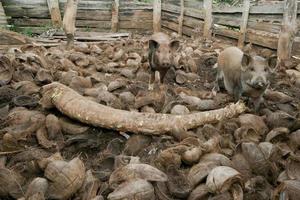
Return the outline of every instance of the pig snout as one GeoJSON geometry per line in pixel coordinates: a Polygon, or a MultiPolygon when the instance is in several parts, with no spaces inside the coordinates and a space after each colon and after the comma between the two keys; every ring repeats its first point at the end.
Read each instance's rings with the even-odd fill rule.
{"type": "Polygon", "coordinates": [[[162,62],[162,64],[161,64],[163,68],[165,68],[169,67],[170,63],[171,62],[162,62]]]}
{"type": "Polygon", "coordinates": [[[254,88],[258,89],[265,88],[268,84],[268,80],[267,82],[266,77],[260,76],[256,77],[254,77],[251,81],[250,86],[252,86],[254,88]]]}

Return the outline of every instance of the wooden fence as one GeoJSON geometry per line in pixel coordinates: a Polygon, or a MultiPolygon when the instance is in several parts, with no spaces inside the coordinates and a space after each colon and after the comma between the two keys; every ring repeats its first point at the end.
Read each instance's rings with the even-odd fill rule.
{"type": "Polygon", "coordinates": [[[292,54],[300,54],[300,34],[296,30],[300,23],[300,6],[296,6],[298,2],[294,0],[276,1],[270,1],[251,6],[249,0],[244,0],[244,5],[231,7],[227,6],[219,7],[212,5],[212,0],[161,0],[161,24],[162,28],[168,31],[174,31],[189,36],[201,36],[210,37],[210,35],[220,35],[225,37],[239,40],[241,46],[244,42],[248,42],[273,49],[286,45],[284,42],[290,43],[289,45],[293,44],[292,54]],[[278,42],[279,38],[283,38],[282,42],[278,42]],[[299,16],[297,19],[297,13],[299,16]]]}
{"type": "MultiPolygon", "coordinates": [[[[14,25],[17,30],[21,31],[25,29],[32,31],[34,33],[41,33],[51,26],[52,26],[51,15],[49,11],[49,4],[57,1],[62,19],[65,6],[67,0],[2,0],[6,15],[11,17],[9,23],[14,25]]],[[[110,31],[112,26],[112,6],[116,0],[80,0],[78,7],[76,22],[77,31],[110,31]]],[[[119,4],[118,23],[118,31],[136,31],[140,32],[147,31],[152,31],[153,13],[153,6],[146,3],[141,3],[134,0],[118,0],[119,4]]]]}

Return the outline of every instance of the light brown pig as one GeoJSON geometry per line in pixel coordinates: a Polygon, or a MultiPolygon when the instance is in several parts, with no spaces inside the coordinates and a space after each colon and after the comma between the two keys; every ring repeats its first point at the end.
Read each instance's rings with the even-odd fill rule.
{"type": "Polygon", "coordinates": [[[179,47],[179,41],[175,40],[171,40],[169,36],[168,35],[161,32],[159,32],[152,35],[149,41],[149,50],[148,55],[151,72],[151,81],[149,82],[153,83],[155,78],[155,71],[158,71],[160,74],[160,79],[162,83],[168,70],[173,66],[174,54],[179,47]]]}
{"type": "Polygon", "coordinates": [[[239,48],[235,47],[229,47],[222,51],[219,56],[217,62],[218,74],[217,76],[215,90],[219,91],[219,82],[220,80],[224,81],[224,85],[229,94],[233,94],[235,101],[238,101],[242,95],[244,95],[251,98],[254,104],[255,110],[258,110],[263,99],[263,95],[269,84],[269,80],[268,79],[270,71],[270,67],[274,68],[276,66],[277,58],[276,56],[273,56],[268,59],[255,55],[250,55],[242,52],[239,48]]]}

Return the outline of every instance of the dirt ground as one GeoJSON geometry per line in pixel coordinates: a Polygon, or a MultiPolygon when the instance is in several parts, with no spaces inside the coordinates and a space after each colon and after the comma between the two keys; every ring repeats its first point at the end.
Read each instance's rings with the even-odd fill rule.
{"type": "MultiPolygon", "coordinates": [[[[213,68],[217,60],[218,53],[231,44],[221,39],[207,41],[200,39],[181,39],[181,47],[175,59],[175,67],[169,70],[162,86],[156,86],[153,91],[148,90],[149,68],[147,57],[147,36],[135,35],[131,38],[94,45],[82,43],[68,51],[62,46],[47,48],[28,45],[11,49],[0,56],[0,150],[0,199],[137,199],[141,200],[154,199],[187,199],[191,200],[214,199],[240,199],[253,200],[284,199],[296,200],[300,194],[300,84],[299,77],[284,72],[276,72],[271,75],[271,84],[265,96],[264,104],[257,114],[251,107],[244,113],[234,118],[185,131],[184,138],[176,137],[176,134],[162,135],[147,135],[126,133],[94,127],[71,120],[54,108],[46,109],[41,101],[43,86],[56,81],[68,86],[90,100],[118,109],[141,112],[183,114],[212,110],[224,107],[234,100],[223,90],[215,95],[211,93],[217,70],[213,68]]],[[[286,70],[300,70],[300,61],[297,57],[285,62],[286,70]]],[[[250,51],[266,57],[272,54],[272,50],[253,47],[250,51]]]]}

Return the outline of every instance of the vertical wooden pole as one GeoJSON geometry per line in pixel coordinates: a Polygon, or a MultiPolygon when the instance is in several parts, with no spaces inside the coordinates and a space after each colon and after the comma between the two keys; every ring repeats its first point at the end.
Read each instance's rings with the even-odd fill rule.
{"type": "Polygon", "coordinates": [[[52,25],[56,28],[60,28],[62,25],[62,21],[59,5],[59,1],[57,0],[47,0],[48,7],[51,17],[52,25]]]}
{"type": "Polygon", "coordinates": [[[281,30],[279,37],[278,46],[278,50],[277,52],[280,63],[285,60],[290,58],[291,56],[292,47],[294,38],[297,31],[297,1],[295,0],[285,0],[284,8],[283,19],[281,30]]]}
{"type": "Polygon", "coordinates": [[[204,0],[204,4],[203,2],[205,14],[204,31],[204,37],[208,39],[211,39],[212,31],[212,24],[213,20],[212,15],[212,0],[204,0]]]}
{"type": "Polygon", "coordinates": [[[67,49],[69,49],[73,46],[74,42],[74,38],[76,29],[75,25],[77,12],[77,8],[79,1],[80,0],[67,0],[64,16],[63,21],[63,28],[67,38],[67,49]]]}
{"type": "Polygon", "coordinates": [[[111,28],[112,32],[118,32],[119,26],[119,0],[114,0],[114,2],[112,4],[112,11],[111,28]]]}
{"type": "Polygon", "coordinates": [[[154,34],[156,32],[160,32],[161,30],[161,0],[154,0],[153,5],[153,30],[154,34]]]}
{"type": "Polygon", "coordinates": [[[184,8],[185,10],[184,5],[184,0],[181,0],[180,4],[181,8],[180,11],[180,15],[178,19],[179,24],[178,27],[178,35],[181,36],[182,36],[183,32],[183,28],[184,12],[184,8]]]}
{"type": "Polygon", "coordinates": [[[240,26],[240,33],[238,43],[238,47],[242,49],[243,48],[246,36],[247,29],[247,25],[249,16],[250,6],[250,0],[244,0],[243,12],[242,17],[242,22],[240,26]]]}

